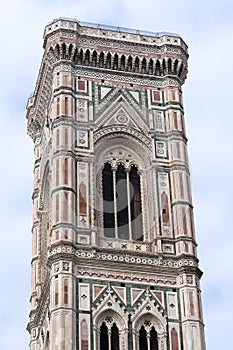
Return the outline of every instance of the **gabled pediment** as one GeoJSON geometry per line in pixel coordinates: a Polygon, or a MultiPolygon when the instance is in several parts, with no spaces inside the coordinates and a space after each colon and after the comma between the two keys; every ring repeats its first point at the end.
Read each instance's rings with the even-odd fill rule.
{"type": "Polygon", "coordinates": [[[117,313],[121,315],[124,315],[126,311],[125,297],[123,296],[125,295],[124,291],[119,289],[120,287],[111,288],[113,287],[108,286],[108,288],[104,289],[103,293],[100,293],[97,299],[93,308],[93,317],[100,314],[101,313],[110,310],[117,313]]]}
{"type": "Polygon", "coordinates": [[[144,293],[140,294],[140,295],[137,299],[135,304],[133,308],[134,309],[132,317],[132,322],[144,315],[150,314],[156,317],[161,323],[162,325],[165,321],[165,312],[164,308],[157,298],[156,297],[150,290],[146,290],[144,293]]]}
{"type": "Polygon", "coordinates": [[[96,120],[96,124],[99,128],[116,125],[121,125],[128,126],[136,130],[146,133],[149,131],[149,128],[142,116],[138,107],[138,105],[136,109],[136,101],[129,101],[125,95],[121,94],[112,103],[106,104],[105,109],[101,111],[101,112],[96,120]]]}

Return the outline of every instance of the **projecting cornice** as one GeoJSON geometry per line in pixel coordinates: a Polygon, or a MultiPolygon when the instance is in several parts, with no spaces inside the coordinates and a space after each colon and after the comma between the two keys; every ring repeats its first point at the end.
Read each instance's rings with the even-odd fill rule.
{"type": "Polygon", "coordinates": [[[27,104],[28,134],[34,139],[41,131],[45,123],[47,117],[49,106],[53,91],[53,75],[57,69],[58,65],[68,68],[75,74],[89,78],[104,79],[111,81],[123,82],[154,87],[164,87],[172,85],[181,86],[185,81],[188,69],[187,66],[188,55],[187,46],[178,34],[164,33],[154,33],[116,27],[86,23],[71,19],[64,19],[60,18],[53,21],[45,27],[44,38],[44,53],[34,93],[29,99],[27,104]]]}

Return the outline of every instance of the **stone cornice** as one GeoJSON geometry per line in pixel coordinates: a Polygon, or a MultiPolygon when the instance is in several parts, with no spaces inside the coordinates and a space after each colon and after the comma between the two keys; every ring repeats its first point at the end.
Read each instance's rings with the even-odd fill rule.
{"type": "Polygon", "coordinates": [[[187,46],[180,36],[177,34],[165,32],[151,32],[139,30],[106,25],[91,23],[82,22],[75,19],[63,18],[59,18],[54,20],[46,25],[44,33],[44,45],[46,45],[47,40],[53,36],[59,31],[64,33],[67,32],[72,33],[72,36],[76,34],[80,36],[88,37],[93,40],[97,38],[100,38],[105,41],[109,40],[117,42],[116,41],[124,43],[131,43],[143,46],[152,47],[158,47],[162,46],[166,43],[172,46],[179,46],[187,52],[187,46]]]}

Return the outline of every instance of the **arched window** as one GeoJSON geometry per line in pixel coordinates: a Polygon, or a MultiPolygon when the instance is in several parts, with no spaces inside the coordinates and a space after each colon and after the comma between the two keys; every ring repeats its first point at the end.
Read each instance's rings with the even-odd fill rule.
{"type": "Polygon", "coordinates": [[[122,54],[120,64],[120,68],[121,70],[125,70],[125,56],[123,55],[122,54]]]}
{"type": "Polygon", "coordinates": [[[109,163],[105,163],[102,173],[103,203],[103,217],[104,237],[135,240],[141,241],[143,240],[142,225],[141,192],[140,179],[137,166],[133,165],[127,168],[121,163],[113,167],[109,163]]]}
{"type": "Polygon", "coordinates": [[[113,174],[111,169],[111,165],[108,163],[106,163],[103,170],[102,174],[103,186],[103,201],[104,223],[104,233],[106,237],[114,238],[115,236],[114,212],[114,207],[113,186],[113,174]]]}
{"type": "Polygon", "coordinates": [[[150,331],[150,350],[158,350],[158,340],[157,333],[154,327],[152,327],[150,331]]]}
{"type": "Polygon", "coordinates": [[[92,57],[92,66],[95,67],[97,66],[97,53],[98,52],[94,51],[92,57]]]}
{"type": "Polygon", "coordinates": [[[143,240],[142,229],[141,200],[140,181],[140,177],[136,166],[132,166],[131,169],[129,177],[131,186],[130,187],[131,192],[130,193],[131,203],[130,201],[131,216],[132,234],[133,240],[137,240],[141,241],[143,240]]]}
{"type": "Polygon", "coordinates": [[[172,350],[179,350],[178,336],[177,332],[175,328],[172,328],[171,333],[171,338],[172,350]]]}
{"type": "Polygon", "coordinates": [[[116,69],[117,71],[118,67],[118,56],[116,53],[114,56],[113,67],[113,69],[116,69]]]}
{"type": "Polygon", "coordinates": [[[68,55],[69,59],[71,59],[73,50],[73,46],[71,43],[68,50],[68,55]]]}
{"type": "Polygon", "coordinates": [[[110,329],[110,332],[109,330],[105,323],[106,322],[103,322],[100,328],[100,350],[109,350],[109,346],[111,343],[111,350],[119,350],[119,332],[118,328],[114,322],[112,326],[110,329]]]}
{"type": "Polygon", "coordinates": [[[105,53],[101,52],[99,58],[99,67],[102,68],[104,67],[104,54],[105,53]]]}
{"type": "Polygon", "coordinates": [[[162,70],[164,76],[166,73],[166,66],[165,59],[163,59],[162,66],[162,70]]]}
{"type": "Polygon", "coordinates": [[[146,68],[147,63],[145,58],[143,58],[142,62],[142,66],[141,71],[143,74],[147,73],[146,68]]]}
{"type": "Polygon", "coordinates": [[[88,350],[88,329],[86,320],[83,320],[81,323],[81,350],[88,350]]]}
{"type": "Polygon", "coordinates": [[[107,69],[111,69],[111,55],[109,52],[107,55],[106,63],[106,67],[107,69]]]}
{"type": "Polygon", "coordinates": [[[149,68],[148,72],[149,74],[153,74],[153,61],[154,60],[150,59],[149,64],[149,68]]]}
{"type": "Polygon", "coordinates": [[[109,350],[108,337],[108,329],[105,323],[106,322],[103,322],[100,328],[100,350],[109,350]]]}
{"type": "Polygon", "coordinates": [[[83,50],[81,49],[79,53],[78,60],[78,64],[81,65],[82,65],[83,61],[83,50]]]}
{"type": "Polygon", "coordinates": [[[65,59],[66,57],[66,45],[64,42],[62,45],[62,58],[65,59]]]}
{"type": "Polygon", "coordinates": [[[174,65],[174,74],[177,74],[178,61],[176,58],[174,65]]]}
{"type": "Polygon", "coordinates": [[[119,331],[115,323],[114,323],[112,327],[111,328],[111,350],[119,350],[119,331]]]}
{"type": "Polygon", "coordinates": [[[116,175],[116,191],[117,213],[117,221],[118,233],[118,237],[122,239],[127,239],[129,238],[128,231],[128,224],[129,220],[128,215],[128,199],[126,195],[127,191],[127,177],[126,172],[124,167],[121,163],[117,168],[116,175]]]}
{"type": "Polygon", "coordinates": [[[139,331],[139,350],[158,350],[158,338],[157,333],[154,327],[151,328],[150,331],[146,331],[145,327],[142,325],[139,331]]]}
{"type": "Polygon", "coordinates": [[[127,63],[127,71],[132,71],[132,56],[129,56],[127,63]]]}
{"type": "Polygon", "coordinates": [[[160,63],[158,59],[156,62],[155,74],[156,76],[160,76],[161,74],[161,72],[160,63]]]}
{"type": "Polygon", "coordinates": [[[171,74],[172,70],[172,62],[170,57],[168,60],[168,74],[171,74]]]}
{"type": "Polygon", "coordinates": [[[134,68],[134,70],[137,74],[139,71],[139,59],[137,56],[135,59],[134,68]]]}
{"type": "Polygon", "coordinates": [[[140,330],[139,331],[139,350],[148,350],[147,337],[147,333],[144,327],[145,326],[141,326],[140,330]]]}
{"type": "Polygon", "coordinates": [[[85,56],[85,65],[89,65],[90,63],[90,52],[91,51],[87,50],[85,56]]]}

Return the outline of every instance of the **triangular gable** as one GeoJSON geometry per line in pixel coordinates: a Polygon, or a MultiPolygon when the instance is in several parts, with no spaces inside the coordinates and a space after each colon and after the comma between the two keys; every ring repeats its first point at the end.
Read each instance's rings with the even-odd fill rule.
{"type": "Polygon", "coordinates": [[[130,126],[135,129],[146,132],[146,134],[149,130],[149,126],[145,122],[136,109],[134,104],[129,102],[122,94],[116,100],[108,104],[104,110],[99,116],[96,121],[96,124],[100,127],[112,125],[121,125],[130,126]]]}
{"type": "Polygon", "coordinates": [[[156,317],[160,322],[161,326],[163,325],[163,327],[165,326],[166,322],[165,310],[164,309],[157,301],[153,300],[150,298],[155,299],[149,290],[147,290],[146,293],[143,293],[142,297],[137,300],[141,299],[134,308],[134,310],[132,316],[132,321],[133,323],[140,317],[144,315],[150,314],[156,317]]]}
{"type": "Polygon", "coordinates": [[[140,130],[138,126],[130,116],[129,116],[127,111],[122,107],[121,106],[114,115],[108,120],[107,121],[104,126],[120,125],[124,125],[128,126],[137,130],[140,130]]]}
{"type": "Polygon", "coordinates": [[[93,311],[93,315],[94,317],[100,313],[107,310],[112,310],[122,315],[125,314],[126,310],[126,305],[125,303],[119,295],[112,287],[108,286],[107,287],[104,291],[104,292],[99,295],[100,297],[95,304],[93,311]]]}

